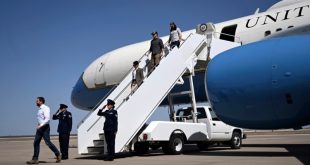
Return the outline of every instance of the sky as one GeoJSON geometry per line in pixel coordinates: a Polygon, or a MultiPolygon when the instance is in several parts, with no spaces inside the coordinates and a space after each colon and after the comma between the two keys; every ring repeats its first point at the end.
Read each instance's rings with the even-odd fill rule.
{"type": "MultiPolygon", "coordinates": [[[[71,91],[79,77],[89,64],[103,54],[120,47],[142,41],[151,39],[150,32],[157,31],[161,37],[169,34],[169,22],[174,21],[183,31],[193,29],[200,23],[210,22],[217,23],[253,14],[258,7],[263,12],[279,0],[168,0],[158,0],[154,1],[140,0],[0,0],[0,74],[1,78],[0,89],[1,93],[0,106],[1,113],[0,118],[0,136],[34,135],[37,122],[36,116],[37,110],[35,102],[37,96],[44,96],[47,104],[51,109],[51,114],[55,113],[61,103],[67,104],[73,115],[73,129],[72,133],[76,133],[77,125],[89,112],[77,109],[71,103],[71,91]]],[[[56,134],[58,121],[51,121],[51,134],[56,134]]],[[[155,113],[154,119],[162,116],[163,111],[155,113]]]]}

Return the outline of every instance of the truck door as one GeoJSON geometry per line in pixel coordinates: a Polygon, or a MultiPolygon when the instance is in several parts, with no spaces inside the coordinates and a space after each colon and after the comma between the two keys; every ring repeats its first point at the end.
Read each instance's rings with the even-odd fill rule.
{"type": "Polygon", "coordinates": [[[197,113],[198,113],[197,115],[198,123],[205,123],[206,125],[206,127],[208,135],[208,140],[212,138],[211,135],[212,137],[211,130],[211,123],[208,121],[210,120],[207,115],[206,112],[205,108],[201,107],[197,108],[197,113]]]}
{"type": "Polygon", "coordinates": [[[221,121],[216,115],[213,110],[209,107],[208,109],[212,118],[212,120],[208,120],[211,122],[211,126],[212,140],[226,140],[230,138],[231,126],[228,125],[221,121]]]}

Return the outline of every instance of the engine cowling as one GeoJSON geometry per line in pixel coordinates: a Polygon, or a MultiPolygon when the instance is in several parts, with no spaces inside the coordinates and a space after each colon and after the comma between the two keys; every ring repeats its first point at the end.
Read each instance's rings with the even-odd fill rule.
{"type": "Polygon", "coordinates": [[[240,127],[254,129],[300,128],[302,126],[310,124],[310,36],[297,36],[289,37],[277,38],[258,42],[235,48],[222,53],[211,60],[208,66],[205,80],[206,90],[211,104],[218,117],[226,123],[240,127]]]}

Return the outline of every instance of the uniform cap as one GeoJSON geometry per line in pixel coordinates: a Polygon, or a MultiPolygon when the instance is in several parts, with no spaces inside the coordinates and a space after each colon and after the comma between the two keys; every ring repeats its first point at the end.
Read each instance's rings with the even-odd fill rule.
{"type": "Polygon", "coordinates": [[[60,108],[58,109],[68,108],[68,106],[64,104],[60,104],[60,108]]]}
{"type": "Polygon", "coordinates": [[[155,31],[150,34],[152,35],[159,34],[156,32],[158,31],[155,31]]]}
{"type": "Polygon", "coordinates": [[[115,105],[115,102],[113,100],[109,99],[107,101],[107,105],[115,105]]]}

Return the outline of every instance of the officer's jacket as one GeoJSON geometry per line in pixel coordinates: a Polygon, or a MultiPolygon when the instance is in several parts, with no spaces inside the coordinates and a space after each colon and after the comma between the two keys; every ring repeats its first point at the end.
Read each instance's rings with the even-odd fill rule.
{"type": "Polygon", "coordinates": [[[102,109],[98,111],[97,115],[99,116],[103,116],[105,117],[105,121],[103,129],[105,130],[103,131],[110,131],[117,132],[118,124],[117,118],[118,119],[117,111],[113,109],[104,111],[105,112],[101,112],[103,111],[102,109]]]}
{"type": "Polygon", "coordinates": [[[59,122],[57,132],[62,133],[70,133],[72,129],[72,116],[71,112],[67,111],[63,111],[65,112],[62,112],[58,114],[54,114],[53,116],[53,120],[59,120],[59,122]]]}

